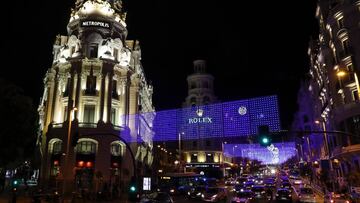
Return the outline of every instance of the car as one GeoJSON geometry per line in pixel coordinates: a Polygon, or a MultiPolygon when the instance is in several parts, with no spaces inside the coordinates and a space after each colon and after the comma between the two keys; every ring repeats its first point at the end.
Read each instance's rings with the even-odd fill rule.
{"type": "Polygon", "coordinates": [[[238,192],[237,192],[231,200],[231,203],[249,203],[251,199],[252,200],[254,195],[252,191],[250,190],[246,190],[242,189],[238,192]]]}
{"type": "Polygon", "coordinates": [[[290,201],[291,203],[292,199],[291,191],[288,189],[280,188],[282,189],[278,189],[276,195],[276,200],[281,201],[290,201]]]}
{"type": "Polygon", "coordinates": [[[312,188],[304,187],[305,188],[300,188],[298,196],[299,197],[299,201],[302,202],[316,202],[316,197],[314,192],[312,188]]]}
{"type": "Polygon", "coordinates": [[[331,193],[326,194],[324,198],[324,202],[327,203],[351,203],[351,200],[349,196],[348,198],[348,195],[336,193],[331,192],[331,193]]]}
{"type": "Polygon", "coordinates": [[[244,183],[244,187],[248,189],[251,189],[253,187],[254,183],[253,181],[247,181],[244,183]]]}
{"type": "Polygon", "coordinates": [[[295,177],[293,181],[295,185],[299,185],[303,183],[302,179],[298,177],[296,179],[295,177]]]}
{"type": "Polygon", "coordinates": [[[201,195],[202,196],[205,190],[205,187],[201,186],[196,186],[198,187],[193,187],[187,192],[187,196],[190,200],[191,199],[201,200],[202,199],[201,195]]]}
{"type": "Polygon", "coordinates": [[[219,187],[208,187],[203,193],[201,196],[203,201],[208,202],[217,202],[221,201],[226,200],[227,195],[226,192],[225,188],[219,187]]]}
{"type": "Polygon", "coordinates": [[[251,190],[252,190],[254,194],[254,198],[261,199],[265,199],[267,198],[266,195],[265,187],[261,185],[254,185],[251,190]]]}
{"type": "Polygon", "coordinates": [[[140,202],[141,203],[174,203],[173,199],[171,197],[168,193],[162,192],[153,192],[155,193],[146,194],[141,197],[140,202]]]}
{"type": "Polygon", "coordinates": [[[281,188],[289,189],[289,191],[292,187],[290,183],[288,182],[284,182],[281,184],[281,188]]]}

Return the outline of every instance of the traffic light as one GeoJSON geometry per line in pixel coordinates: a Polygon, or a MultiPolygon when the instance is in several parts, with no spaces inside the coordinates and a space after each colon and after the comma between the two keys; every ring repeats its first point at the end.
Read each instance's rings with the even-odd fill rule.
{"type": "Polygon", "coordinates": [[[136,180],[137,179],[133,176],[131,179],[129,186],[129,191],[128,195],[129,201],[137,201],[138,196],[138,192],[137,192],[138,190],[136,180]]]}
{"type": "Polygon", "coordinates": [[[13,181],[12,179],[12,188],[15,189],[19,186],[19,180],[18,179],[14,179],[13,181]]]}
{"type": "Polygon", "coordinates": [[[263,125],[258,127],[258,141],[260,145],[266,147],[271,145],[272,143],[271,134],[270,136],[269,127],[268,125],[263,125]]]}

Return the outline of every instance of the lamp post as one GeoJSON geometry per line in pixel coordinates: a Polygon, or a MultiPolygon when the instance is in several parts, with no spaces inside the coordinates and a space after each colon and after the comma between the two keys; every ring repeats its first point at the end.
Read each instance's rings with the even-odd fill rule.
{"type": "Polygon", "coordinates": [[[354,76],[355,83],[358,96],[359,100],[360,98],[360,87],[358,77],[356,72],[351,70],[346,69],[342,67],[337,66],[339,67],[335,68],[337,69],[336,75],[338,76],[340,83],[341,86],[341,78],[345,77],[348,74],[353,74],[354,76]]]}
{"type": "Polygon", "coordinates": [[[71,136],[72,120],[72,116],[75,110],[76,112],[77,110],[77,108],[73,106],[73,100],[70,100],[69,103],[71,105],[69,105],[71,109],[70,108],[68,119],[68,123],[67,140],[65,156],[65,160],[63,170],[63,191],[63,196],[65,196],[66,190],[66,181],[70,179],[70,170],[67,169],[69,161],[70,155],[69,157],[70,145],[71,136]]]}

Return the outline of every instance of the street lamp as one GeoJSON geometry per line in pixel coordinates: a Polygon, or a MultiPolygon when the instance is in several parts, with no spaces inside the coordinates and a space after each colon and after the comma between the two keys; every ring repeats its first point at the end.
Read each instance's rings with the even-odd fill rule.
{"type": "Polygon", "coordinates": [[[337,66],[336,68],[337,70],[336,74],[338,77],[341,83],[341,78],[342,78],[348,74],[352,74],[354,75],[355,83],[358,95],[358,98],[360,98],[360,92],[359,81],[357,75],[358,74],[354,71],[346,69],[342,67],[337,66]]]}
{"type": "Polygon", "coordinates": [[[68,177],[69,175],[70,170],[67,170],[69,160],[67,160],[71,157],[69,157],[70,143],[71,134],[72,122],[72,117],[75,111],[77,111],[77,108],[73,106],[73,100],[70,100],[69,102],[69,106],[71,107],[68,118],[68,124],[67,141],[65,157],[65,161],[63,171],[63,179],[64,177],[63,184],[63,194],[65,197],[66,187],[66,180],[70,179],[71,177],[72,176],[68,177]]]}

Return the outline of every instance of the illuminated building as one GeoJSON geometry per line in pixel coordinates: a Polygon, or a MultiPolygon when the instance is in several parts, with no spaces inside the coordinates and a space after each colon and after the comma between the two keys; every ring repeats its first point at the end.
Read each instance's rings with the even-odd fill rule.
{"type": "Polygon", "coordinates": [[[108,1],[102,0],[90,1],[77,0],[71,14],[67,29],[67,36],[57,36],[53,48],[54,57],[52,67],[48,70],[44,79],[44,91],[39,108],[41,134],[42,132],[42,161],[41,178],[42,184],[50,186],[60,186],[64,179],[67,192],[85,188],[97,191],[99,182],[103,181],[123,187],[129,182],[134,170],[130,150],[126,147],[128,143],[136,160],[137,176],[147,174],[151,171],[152,157],[152,121],[155,115],[152,103],[152,86],[147,83],[141,61],[141,51],[138,40],[126,40],[127,32],[125,20],[126,14],[122,9],[121,0],[108,1]],[[145,117],[141,116],[143,112],[148,112],[145,117]]]}
{"type": "Polygon", "coordinates": [[[360,32],[359,28],[360,18],[360,1],[352,0],[319,0],[316,12],[316,16],[319,23],[319,38],[310,42],[308,53],[310,60],[310,64],[309,77],[303,83],[298,96],[299,111],[297,113],[294,120],[293,129],[297,130],[316,131],[325,131],[325,133],[314,133],[304,136],[299,145],[299,151],[304,161],[320,163],[320,167],[316,169],[317,178],[321,170],[326,170],[330,171],[332,177],[331,181],[338,185],[334,187],[338,188],[349,184],[346,178],[351,172],[360,170],[360,132],[360,114],[359,91],[360,51],[359,40],[360,32]],[[326,133],[330,131],[340,131],[345,133],[326,133]]]}
{"type": "MultiPolygon", "coordinates": [[[[212,121],[215,121],[214,115],[223,115],[217,114],[219,109],[214,105],[209,105],[217,102],[217,99],[214,93],[214,77],[210,74],[206,72],[206,61],[202,60],[195,60],[193,63],[195,72],[187,77],[188,89],[188,95],[185,100],[181,114],[186,122],[181,125],[184,129],[178,134],[181,141],[181,156],[183,157],[186,171],[193,171],[198,173],[202,172],[207,176],[221,177],[224,173],[223,169],[224,167],[223,163],[226,161],[230,162],[231,160],[225,160],[223,153],[223,141],[210,136],[212,130],[214,126],[212,121]]],[[[219,121],[222,119],[216,119],[219,121]]]]}

